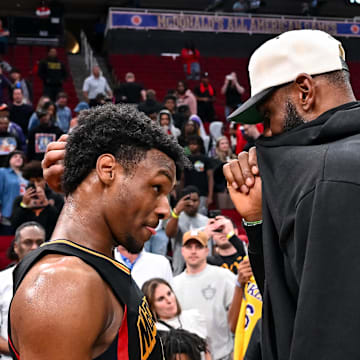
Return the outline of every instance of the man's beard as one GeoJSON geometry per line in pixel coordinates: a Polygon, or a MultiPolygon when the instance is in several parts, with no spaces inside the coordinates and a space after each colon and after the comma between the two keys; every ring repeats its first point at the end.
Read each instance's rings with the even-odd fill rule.
{"type": "Polygon", "coordinates": [[[296,108],[294,104],[292,103],[290,99],[287,99],[286,104],[286,113],[284,121],[284,132],[285,132],[289,131],[299,126],[304,124],[306,122],[304,118],[298,113],[296,108]]]}

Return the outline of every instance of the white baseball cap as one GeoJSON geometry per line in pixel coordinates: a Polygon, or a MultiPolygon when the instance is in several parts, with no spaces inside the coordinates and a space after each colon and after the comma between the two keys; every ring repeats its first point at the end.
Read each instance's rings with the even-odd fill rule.
{"type": "Polygon", "coordinates": [[[345,60],[345,52],[340,42],[325,32],[318,30],[294,30],[282,34],[266,42],[257,49],[253,54],[250,59],[248,68],[251,88],[251,97],[235,111],[229,115],[228,120],[249,124],[254,124],[264,121],[257,109],[257,105],[267,97],[280,86],[288,83],[294,81],[300,73],[306,73],[310,75],[316,75],[338,70],[344,69],[348,70],[345,60]]]}

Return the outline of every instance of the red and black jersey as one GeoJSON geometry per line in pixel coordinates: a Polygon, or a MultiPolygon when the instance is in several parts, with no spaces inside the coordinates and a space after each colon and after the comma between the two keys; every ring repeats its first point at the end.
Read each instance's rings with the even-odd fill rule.
{"type": "MultiPolygon", "coordinates": [[[[156,327],[152,315],[145,297],[135,283],[130,274],[130,270],[124,265],[100,253],[77,244],[68,240],[55,240],[44,244],[38,249],[31,252],[22,260],[14,271],[14,294],[27,273],[33,265],[46,255],[53,254],[60,254],[66,256],[74,256],[78,257],[97,271],[102,278],[110,287],[124,310],[124,317],[116,337],[108,349],[100,356],[94,360],[160,360],[164,359],[161,342],[157,335],[156,327]]],[[[22,357],[15,349],[11,339],[10,312],[9,310],[9,347],[14,360],[18,360],[22,357]]]]}

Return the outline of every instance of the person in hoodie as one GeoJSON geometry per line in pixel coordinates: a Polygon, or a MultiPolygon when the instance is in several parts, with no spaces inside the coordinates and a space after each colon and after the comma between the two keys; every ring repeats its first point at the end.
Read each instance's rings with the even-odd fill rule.
{"type": "Polygon", "coordinates": [[[164,109],[159,112],[158,116],[158,120],[159,124],[167,134],[174,136],[176,138],[180,137],[181,131],[173,125],[173,119],[171,114],[169,110],[165,109],[164,109]]]}
{"type": "Polygon", "coordinates": [[[341,43],[326,33],[318,30],[297,30],[284,33],[262,45],[252,56],[248,65],[252,97],[229,116],[230,120],[251,124],[264,121],[264,135],[257,140],[256,147],[224,166],[224,171],[233,202],[243,219],[250,243],[249,254],[257,283],[263,294],[262,338],[261,342],[263,359],[271,360],[360,359],[358,336],[360,332],[360,310],[358,304],[360,288],[357,284],[360,274],[360,244],[358,240],[360,205],[360,103],[356,102],[349,80],[349,73],[345,60],[345,53],[341,43]]]}
{"type": "Polygon", "coordinates": [[[42,80],[44,85],[43,94],[50,96],[51,100],[55,102],[57,96],[60,91],[62,91],[63,83],[67,77],[67,73],[65,65],[58,59],[57,54],[57,48],[50,48],[48,54],[47,58],[40,61],[38,69],[38,75],[42,80]]]}

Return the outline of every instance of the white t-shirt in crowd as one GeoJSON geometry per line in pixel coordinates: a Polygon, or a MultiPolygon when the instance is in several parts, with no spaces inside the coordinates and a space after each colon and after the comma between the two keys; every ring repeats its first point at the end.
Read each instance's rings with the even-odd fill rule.
{"type": "Polygon", "coordinates": [[[230,354],[233,350],[233,337],[228,325],[227,313],[232,301],[236,280],[236,276],[229,270],[219,267],[210,265],[206,265],[205,269],[199,273],[195,274],[189,274],[185,271],[173,279],[173,288],[183,310],[196,309],[204,316],[207,326],[209,348],[214,360],[222,358],[230,354]]]}
{"type": "Polygon", "coordinates": [[[88,93],[88,98],[91,99],[95,99],[97,95],[101,93],[105,95],[111,90],[106,79],[102,76],[101,75],[97,78],[92,75],[91,75],[84,80],[83,87],[83,91],[89,92],[88,93]]]}
{"type": "MultiPolygon", "coordinates": [[[[8,338],[8,315],[10,303],[12,299],[13,293],[13,272],[16,266],[13,266],[0,272],[0,336],[7,340],[8,338]]],[[[1,354],[0,355],[1,360],[12,360],[11,356],[8,356],[1,354]]]]}
{"type": "MultiPolygon", "coordinates": [[[[173,277],[171,268],[169,260],[165,256],[157,254],[150,253],[142,250],[139,256],[136,260],[132,267],[131,274],[136,283],[140,289],[145,282],[153,278],[160,278],[165,280],[172,285],[173,277]]],[[[114,256],[116,260],[128,266],[117,249],[115,249],[114,256]]]]}
{"type": "MultiPolygon", "coordinates": [[[[207,332],[206,321],[204,317],[200,314],[198,310],[194,309],[184,310],[177,316],[171,319],[161,320],[165,322],[173,328],[177,329],[180,328],[195,334],[204,339],[208,338],[207,337],[207,332]]],[[[170,331],[169,327],[157,321],[156,326],[158,331],[170,331]]]]}

